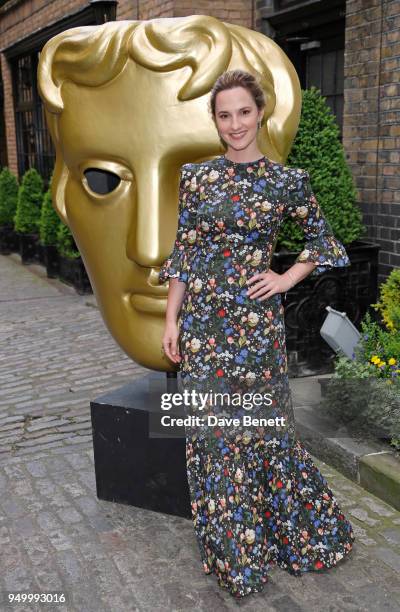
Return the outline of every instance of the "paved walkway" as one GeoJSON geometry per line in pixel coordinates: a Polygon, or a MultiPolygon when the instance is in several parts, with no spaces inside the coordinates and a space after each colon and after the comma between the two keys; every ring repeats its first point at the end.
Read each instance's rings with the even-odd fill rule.
{"type": "Polygon", "coordinates": [[[215,575],[204,576],[191,521],[96,499],[89,401],[106,390],[116,388],[148,371],[129,360],[116,345],[106,329],[92,297],[80,296],[58,281],[47,281],[40,266],[21,267],[17,257],[0,257],[0,586],[3,598],[0,610],[57,610],[61,612],[201,611],[210,609],[289,612],[400,611],[400,514],[322,462],[316,461],[355,528],[357,540],[351,559],[324,574],[313,573],[296,578],[277,568],[273,570],[263,593],[252,595],[238,602],[217,586],[215,575]],[[64,591],[68,604],[8,607],[5,602],[9,591],[39,592],[64,591]]]}

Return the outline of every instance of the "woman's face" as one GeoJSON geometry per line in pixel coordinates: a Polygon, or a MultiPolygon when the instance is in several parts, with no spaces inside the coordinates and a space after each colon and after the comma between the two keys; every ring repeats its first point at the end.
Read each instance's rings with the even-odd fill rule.
{"type": "Polygon", "coordinates": [[[230,89],[221,91],[216,95],[215,110],[215,117],[216,125],[220,135],[228,146],[236,150],[242,150],[247,148],[256,139],[257,131],[257,124],[261,119],[264,113],[264,108],[259,111],[251,94],[248,90],[240,86],[230,89]]]}

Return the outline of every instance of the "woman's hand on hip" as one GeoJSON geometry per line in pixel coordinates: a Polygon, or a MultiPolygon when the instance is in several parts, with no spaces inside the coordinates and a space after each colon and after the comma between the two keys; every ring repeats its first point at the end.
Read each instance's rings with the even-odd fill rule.
{"type": "Polygon", "coordinates": [[[258,297],[260,302],[267,299],[278,293],[283,293],[287,291],[291,288],[292,284],[291,280],[286,276],[277,273],[272,270],[268,270],[267,272],[257,273],[250,277],[246,282],[248,289],[247,296],[253,299],[258,297]]]}

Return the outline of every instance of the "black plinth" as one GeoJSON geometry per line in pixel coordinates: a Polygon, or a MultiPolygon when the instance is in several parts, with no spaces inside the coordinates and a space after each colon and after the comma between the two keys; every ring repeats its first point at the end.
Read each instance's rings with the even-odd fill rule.
{"type": "MultiPolygon", "coordinates": [[[[171,386],[167,389],[167,378],[165,373],[155,372],[99,397],[90,403],[92,425],[97,495],[98,499],[127,504],[191,519],[191,511],[186,469],[185,446],[185,437],[152,437],[150,421],[159,408],[150,394],[174,390],[171,386]]],[[[169,379],[170,386],[173,381],[169,379]]]]}

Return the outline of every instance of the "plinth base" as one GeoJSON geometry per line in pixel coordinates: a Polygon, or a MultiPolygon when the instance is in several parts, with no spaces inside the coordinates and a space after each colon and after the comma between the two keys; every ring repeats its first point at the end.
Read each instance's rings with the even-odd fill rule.
{"type": "Polygon", "coordinates": [[[90,403],[92,425],[97,497],[104,500],[131,505],[155,511],[187,518],[191,518],[190,498],[187,479],[184,437],[151,437],[149,422],[151,413],[160,409],[149,394],[167,392],[167,378],[164,372],[153,372],[148,375],[111,392],[100,396],[90,403]]]}

